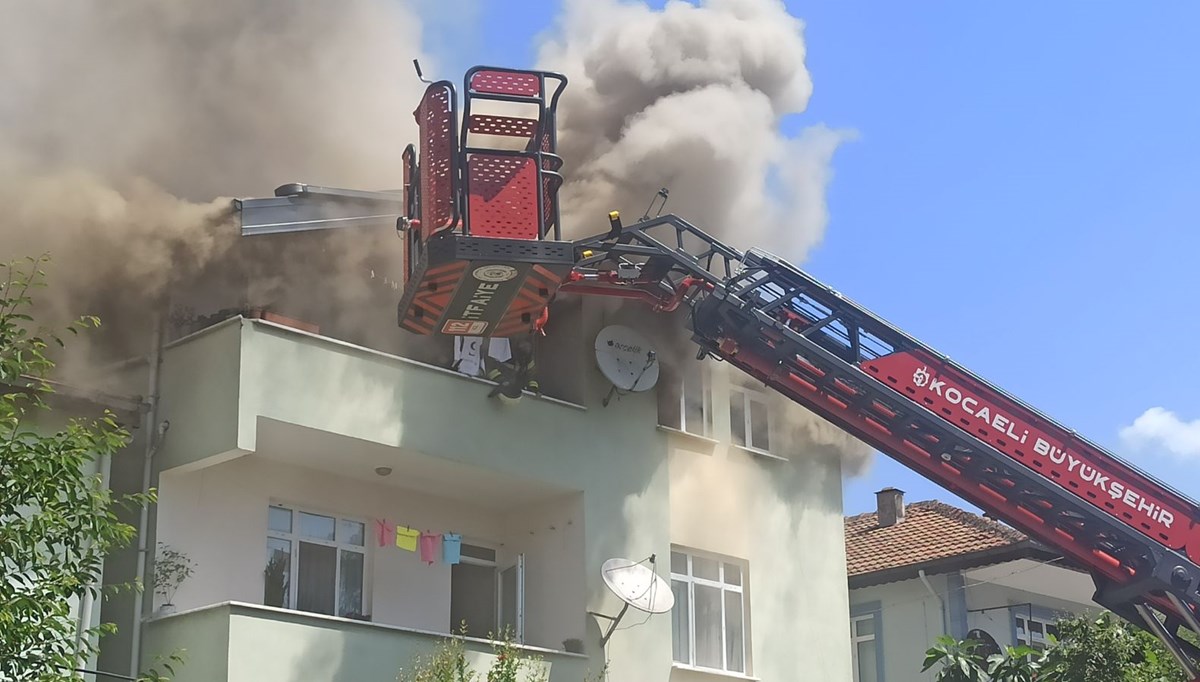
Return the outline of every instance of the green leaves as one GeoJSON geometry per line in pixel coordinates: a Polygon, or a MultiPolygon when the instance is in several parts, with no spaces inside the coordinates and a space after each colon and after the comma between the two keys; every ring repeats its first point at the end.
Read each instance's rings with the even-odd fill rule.
{"type": "MultiPolygon", "coordinates": [[[[51,429],[38,419],[52,412],[47,399],[53,390],[48,378],[55,365],[47,354],[50,345],[63,346],[59,333],[35,325],[33,291],[44,286],[43,258],[0,264],[0,576],[0,654],[0,679],[21,682],[44,682],[72,679],[78,655],[88,656],[96,650],[95,640],[116,631],[111,623],[88,629],[80,651],[76,650],[76,624],[71,605],[86,595],[100,596],[99,580],[105,554],[134,540],[135,528],[120,522],[115,510],[124,505],[141,505],[153,500],[153,495],[114,496],[97,473],[100,461],[119,452],[130,439],[110,412],[92,420],[68,419],[65,426],[51,429]]],[[[72,334],[99,325],[99,319],[85,316],[65,329],[72,334]]]]}
{"type": "Polygon", "coordinates": [[[1137,629],[1107,612],[1097,618],[1077,617],[1057,621],[1058,639],[1052,637],[1050,647],[1043,651],[1025,646],[1009,647],[1001,654],[994,654],[985,660],[978,652],[978,642],[959,641],[943,636],[926,653],[923,672],[940,665],[935,682],[1092,682],[1185,682],[1185,677],[1171,656],[1151,634],[1137,629]]]}

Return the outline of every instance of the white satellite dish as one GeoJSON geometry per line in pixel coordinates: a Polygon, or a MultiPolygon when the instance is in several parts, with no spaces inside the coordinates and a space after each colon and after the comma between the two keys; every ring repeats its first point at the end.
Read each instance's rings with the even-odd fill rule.
{"type": "MultiPolygon", "coordinates": [[[[601,639],[602,646],[606,643],[622,618],[630,607],[651,614],[659,614],[668,612],[674,607],[674,596],[670,584],[644,562],[637,562],[623,558],[611,558],[602,564],[602,577],[606,585],[624,604],[620,612],[615,618],[598,614],[593,614],[610,620],[611,624],[601,639]]],[[[655,563],[653,554],[649,559],[650,564],[655,563]]]]}
{"type": "Polygon", "coordinates": [[[619,325],[612,325],[602,329],[596,337],[595,348],[597,364],[601,372],[616,390],[638,392],[646,391],[654,387],[659,377],[659,365],[656,352],[649,340],[631,328],[619,325]]]}

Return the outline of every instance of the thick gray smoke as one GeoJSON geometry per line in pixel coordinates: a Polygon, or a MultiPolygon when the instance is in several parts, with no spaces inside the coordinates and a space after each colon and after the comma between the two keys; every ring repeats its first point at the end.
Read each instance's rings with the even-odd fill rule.
{"type": "MultiPolygon", "coordinates": [[[[0,0],[0,202],[0,255],[9,258],[50,253],[51,286],[39,301],[57,316],[99,313],[114,333],[145,334],[137,314],[170,284],[215,267],[217,281],[237,250],[268,256],[253,267],[273,270],[249,290],[259,304],[271,302],[296,280],[313,281],[317,264],[338,264],[341,278],[322,282],[326,289],[360,299],[371,284],[365,254],[398,253],[394,234],[310,241],[288,250],[239,242],[228,219],[228,197],[269,195],[275,186],[291,180],[361,188],[396,188],[401,182],[400,152],[416,136],[412,113],[423,87],[412,72],[411,60],[421,56],[421,23],[405,3],[392,0],[351,0],[299,3],[288,0],[161,2],[154,0],[0,0]]],[[[256,263],[241,253],[243,265],[256,263]]]]}
{"type": "Polygon", "coordinates": [[[792,138],[780,133],[781,118],[804,111],[814,87],[805,65],[804,25],[777,0],[705,0],[697,4],[672,0],[660,11],[615,0],[568,0],[557,35],[542,46],[541,65],[564,71],[571,81],[561,107],[560,140],[569,178],[561,193],[567,223],[575,231],[603,231],[607,211],[620,209],[628,222],[641,216],[659,187],[670,189],[668,209],[741,248],[760,247],[798,263],[819,240],[827,222],[825,195],[831,157],[848,133],[817,125],[792,138]]]}
{"type": "MultiPolygon", "coordinates": [[[[662,10],[616,0],[567,0],[556,34],[541,46],[540,66],[564,72],[571,81],[560,107],[559,138],[568,178],[561,192],[565,225],[574,236],[604,231],[607,211],[620,209],[627,225],[642,215],[658,187],[671,190],[667,209],[740,249],[761,248],[798,264],[821,239],[828,219],[825,197],[833,153],[852,133],[814,124],[791,138],[780,131],[782,117],[805,112],[814,86],[805,65],[804,25],[778,0],[702,0],[697,3],[669,0],[662,10]]],[[[850,472],[860,472],[870,450],[835,427],[776,395],[772,399],[780,414],[796,415],[779,432],[794,452],[831,448],[841,452],[850,472]]],[[[668,319],[630,306],[619,315],[642,329],[655,328],[656,342],[669,348],[663,363],[676,364],[695,353],[678,314],[668,319]]]]}

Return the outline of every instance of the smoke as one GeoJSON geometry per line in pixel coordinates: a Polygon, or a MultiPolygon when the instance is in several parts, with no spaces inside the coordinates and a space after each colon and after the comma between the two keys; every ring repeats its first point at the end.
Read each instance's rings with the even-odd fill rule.
{"type": "Polygon", "coordinates": [[[423,87],[412,72],[411,59],[421,57],[421,24],[406,3],[387,0],[296,3],[288,0],[178,2],[73,0],[0,0],[0,189],[0,252],[9,258],[49,253],[51,285],[38,302],[54,319],[100,313],[110,333],[108,350],[130,352],[125,334],[145,334],[140,313],[171,286],[205,274],[208,281],[229,288],[229,280],[250,280],[239,303],[260,304],[281,298],[299,282],[355,301],[372,285],[366,255],[399,254],[394,234],[255,243],[239,239],[229,217],[229,197],[269,195],[275,186],[292,180],[359,188],[397,188],[401,182],[401,150],[417,133],[411,114],[423,87]]]}
{"type": "Polygon", "coordinates": [[[777,0],[706,0],[697,4],[672,0],[660,11],[615,0],[568,0],[557,34],[542,45],[540,65],[565,72],[571,81],[560,107],[559,140],[569,179],[561,191],[565,225],[575,234],[602,232],[606,213],[614,208],[631,218],[640,217],[659,187],[670,189],[668,209],[740,248],[761,247],[798,262],[819,242],[828,219],[824,197],[833,152],[851,133],[817,125],[791,137],[780,131],[782,118],[804,112],[814,87],[805,65],[804,25],[777,0]]]}

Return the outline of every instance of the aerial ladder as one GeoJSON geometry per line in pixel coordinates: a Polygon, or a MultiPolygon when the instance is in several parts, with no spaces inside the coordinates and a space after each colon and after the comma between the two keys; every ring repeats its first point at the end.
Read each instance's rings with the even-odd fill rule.
{"type": "Polygon", "coordinates": [[[722,243],[677,215],[661,214],[625,226],[617,212],[608,214],[608,231],[579,240],[563,240],[558,199],[563,161],[557,154],[555,114],[567,78],[552,72],[475,66],[464,76],[461,113],[454,83],[430,82],[414,114],[420,131],[419,146],[405,148],[403,190],[371,192],[290,184],[279,187],[275,197],[236,201],[244,235],[394,224],[402,241],[404,286],[397,313],[398,326],[417,335],[512,337],[537,333],[545,323],[551,301],[568,294],[612,296],[640,301],[664,313],[686,306],[697,357],[727,362],[914,471],[1056,551],[1090,572],[1096,586],[1094,601],[1161,639],[1191,679],[1200,682],[1200,651],[1189,640],[1200,634],[1200,505],[994,385],[782,259],[758,249],[742,251],[722,243]]]}

